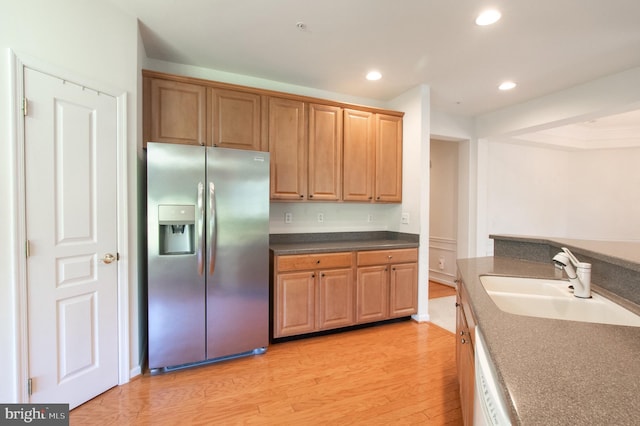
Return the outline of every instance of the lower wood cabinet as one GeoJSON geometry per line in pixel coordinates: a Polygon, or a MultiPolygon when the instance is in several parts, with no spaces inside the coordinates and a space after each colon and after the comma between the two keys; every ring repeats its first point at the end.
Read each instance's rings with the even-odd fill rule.
{"type": "Polygon", "coordinates": [[[470,312],[469,303],[462,284],[459,280],[458,282],[456,304],[456,332],[457,336],[456,347],[456,357],[463,423],[470,426],[473,422],[474,398],[475,376],[475,355],[472,336],[474,332],[475,322],[470,312]]]}
{"type": "Polygon", "coordinates": [[[417,283],[418,269],[417,262],[418,254],[417,249],[399,249],[395,250],[379,250],[358,252],[357,259],[357,270],[356,323],[362,323],[412,315],[417,312],[417,283]]]}
{"type": "Polygon", "coordinates": [[[276,256],[274,262],[275,277],[274,282],[274,316],[273,337],[277,338],[352,325],[354,317],[353,301],[354,297],[353,274],[354,254],[349,252],[322,254],[276,256]]]}
{"type": "Polygon", "coordinates": [[[274,256],[272,264],[273,272],[273,337],[278,338],[315,332],[410,315],[417,312],[417,249],[327,253],[274,256]]]}

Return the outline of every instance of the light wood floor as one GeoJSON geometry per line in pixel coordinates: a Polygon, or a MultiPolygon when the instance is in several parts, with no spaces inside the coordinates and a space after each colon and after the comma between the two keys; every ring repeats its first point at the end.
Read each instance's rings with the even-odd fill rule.
{"type": "Polygon", "coordinates": [[[227,425],[243,424],[288,425],[346,424],[379,425],[419,424],[424,425],[462,425],[455,359],[455,338],[453,334],[429,323],[406,321],[342,333],[270,345],[266,354],[154,376],[139,376],[126,385],[114,388],[71,411],[70,425],[227,425]]]}
{"type": "Polygon", "coordinates": [[[437,283],[433,281],[429,281],[429,299],[448,296],[455,296],[456,294],[455,288],[443,284],[437,283]]]}

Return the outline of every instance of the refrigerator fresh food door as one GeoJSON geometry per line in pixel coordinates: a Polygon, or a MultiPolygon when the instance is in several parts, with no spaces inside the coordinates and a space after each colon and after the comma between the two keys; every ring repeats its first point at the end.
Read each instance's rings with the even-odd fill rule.
{"type": "Polygon", "coordinates": [[[205,256],[204,237],[205,229],[203,218],[205,207],[205,148],[161,143],[147,143],[148,282],[148,320],[149,368],[153,369],[202,361],[206,356],[205,340],[206,336],[205,308],[206,276],[204,269],[205,256]]]}
{"type": "Polygon", "coordinates": [[[207,223],[207,360],[245,352],[268,345],[269,285],[268,245],[269,231],[269,153],[221,148],[207,148],[207,182],[206,186],[208,218],[207,223]]]}

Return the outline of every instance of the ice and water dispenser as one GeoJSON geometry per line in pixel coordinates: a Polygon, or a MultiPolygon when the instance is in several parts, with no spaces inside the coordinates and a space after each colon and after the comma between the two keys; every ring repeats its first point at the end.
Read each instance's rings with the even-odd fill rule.
{"type": "Polygon", "coordinates": [[[191,254],[195,254],[195,205],[158,205],[159,238],[160,242],[159,255],[170,255],[191,254]]]}

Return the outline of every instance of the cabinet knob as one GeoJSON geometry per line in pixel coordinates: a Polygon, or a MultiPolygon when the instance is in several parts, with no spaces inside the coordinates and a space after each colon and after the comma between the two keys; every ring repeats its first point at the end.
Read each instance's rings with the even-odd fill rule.
{"type": "Polygon", "coordinates": [[[371,200],[374,198],[371,196],[367,198],[370,200],[371,200]]]}
{"type": "Polygon", "coordinates": [[[465,344],[466,343],[466,339],[462,338],[461,340],[461,344],[465,344]]]}
{"type": "Polygon", "coordinates": [[[315,278],[315,274],[313,272],[311,276],[313,278],[315,278]]]}
{"type": "Polygon", "coordinates": [[[302,194],[300,194],[300,198],[304,198],[304,195],[302,194]]]}
{"type": "Polygon", "coordinates": [[[325,277],[325,274],[323,273],[321,273],[321,277],[325,277]]]}
{"type": "Polygon", "coordinates": [[[313,198],[313,197],[312,193],[310,196],[309,194],[309,198],[313,198]]]}
{"type": "Polygon", "coordinates": [[[316,264],[320,264],[320,262],[322,261],[318,260],[317,259],[316,264]]]}
{"type": "Polygon", "coordinates": [[[460,331],[460,336],[464,336],[465,332],[464,331],[460,331]]]}
{"type": "Polygon", "coordinates": [[[392,255],[388,255],[388,259],[392,259],[392,255]]]}

